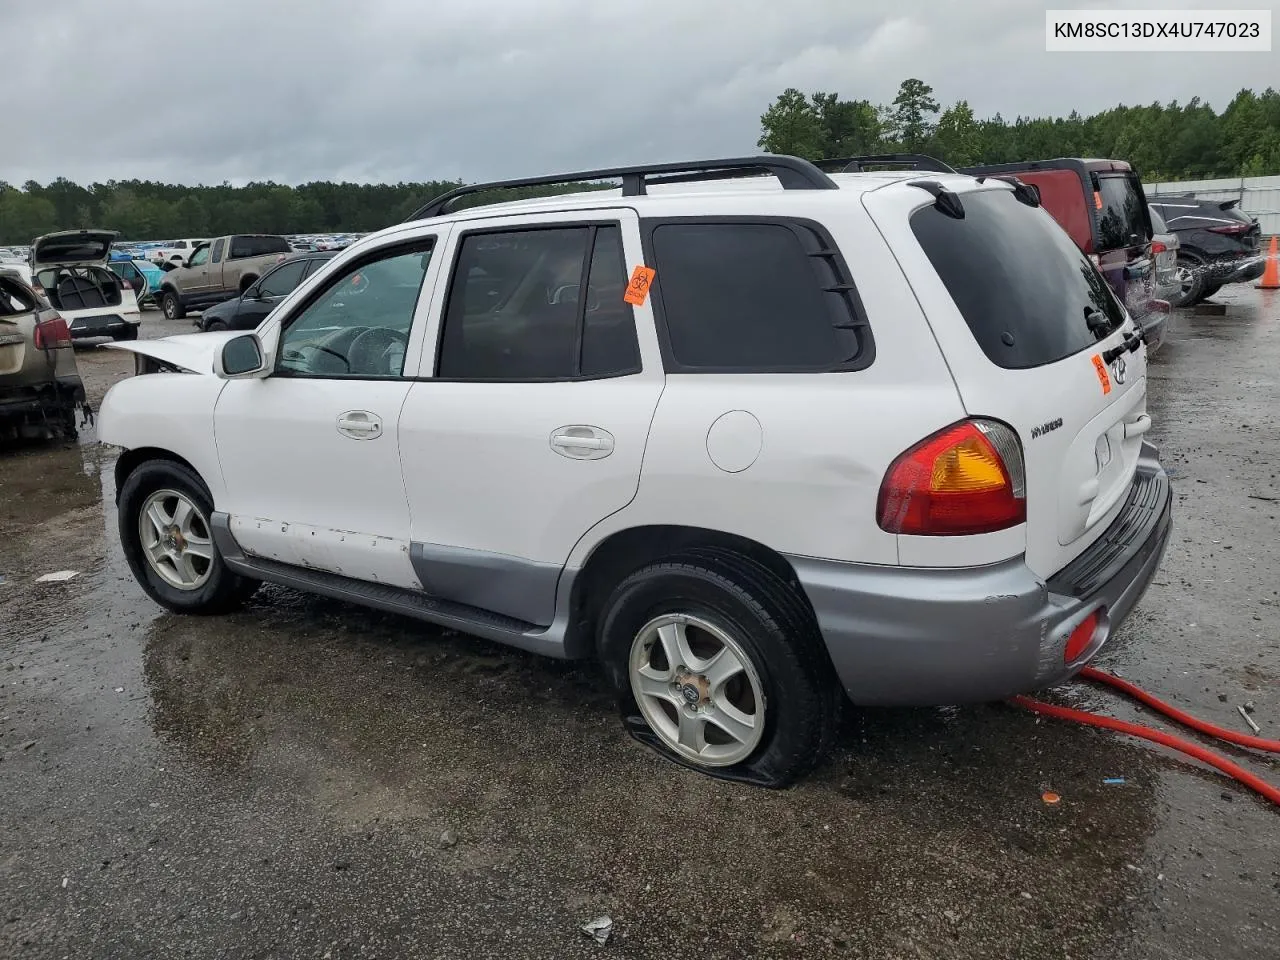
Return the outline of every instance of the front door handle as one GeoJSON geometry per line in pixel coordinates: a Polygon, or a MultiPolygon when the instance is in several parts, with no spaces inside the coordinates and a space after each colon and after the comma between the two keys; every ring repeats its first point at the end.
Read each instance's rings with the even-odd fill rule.
{"type": "Polygon", "coordinates": [[[360,440],[374,439],[382,435],[382,420],[377,415],[367,411],[354,410],[341,413],[337,420],[337,429],[340,434],[350,438],[360,440]]]}
{"type": "Polygon", "coordinates": [[[601,459],[610,455],[615,447],[614,437],[607,431],[597,427],[586,425],[572,425],[559,428],[551,433],[550,445],[554,452],[573,459],[601,459]]]}

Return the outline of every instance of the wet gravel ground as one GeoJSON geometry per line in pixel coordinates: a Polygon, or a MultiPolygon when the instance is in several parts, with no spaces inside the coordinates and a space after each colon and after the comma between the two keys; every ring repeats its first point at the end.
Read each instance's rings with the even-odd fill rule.
{"type": "MultiPolygon", "coordinates": [[[[797,788],[775,793],[717,782],[669,765],[626,737],[593,668],[543,660],[339,603],[267,587],[243,613],[212,620],[163,614],[133,583],[116,542],[110,457],[87,427],[78,445],[32,445],[0,452],[0,957],[576,957],[1263,958],[1280,956],[1280,812],[1216,774],[1137,741],[1035,718],[1005,706],[855,713],[833,760],[797,788]],[[614,918],[613,939],[600,948],[578,928],[603,913],[614,918]],[[65,568],[81,572],[65,584],[35,584],[36,576],[65,568]]],[[[1252,699],[1264,736],[1280,737],[1280,296],[1235,288],[1224,316],[1180,314],[1150,372],[1154,433],[1175,476],[1175,535],[1157,581],[1100,662],[1211,721],[1244,730],[1236,705],[1252,699]]],[[[92,396],[132,370],[127,354],[81,349],[78,360],[92,396]]],[[[1123,717],[1152,718],[1110,694],[1079,684],[1057,695],[1123,717]]],[[[1230,751],[1263,777],[1280,784],[1280,764],[1230,751]]],[[[190,331],[146,314],[144,336],[190,331]]]]}

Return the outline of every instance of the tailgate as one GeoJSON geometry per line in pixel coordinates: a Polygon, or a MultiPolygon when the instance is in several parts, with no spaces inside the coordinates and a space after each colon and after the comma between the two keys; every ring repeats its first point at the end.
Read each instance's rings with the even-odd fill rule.
{"type": "Polygon", "coordinates": [[[1136,470],[1143,434],[1147,431],[1145,353],[1134,325],[1102,276],[1044,210],[1019,202],[1006,185],[950,182],[965,209],[962,219],[946,214],[923,190],[907,216],[874,193],[864,202],[891,241],[942,348],[968,414],[1002,420],[1020,437],[1026,469],[1026,563],[1043,578],[1063,568],[1101,535],[1121,507],[1136,470]]]}
{"type": "Polygon", "coordinates": [[[16,373],[22,368],[26,354],[27,338],[16,317],[10,318],[0,317],[0,376],[16,373]]]}

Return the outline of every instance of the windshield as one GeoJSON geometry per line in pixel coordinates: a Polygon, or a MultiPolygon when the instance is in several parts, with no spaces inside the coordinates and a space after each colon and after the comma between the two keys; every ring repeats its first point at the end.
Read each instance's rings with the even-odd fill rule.
{"type": "Polygon", "coordinates": [[[1120,249],[1146,242],[1150,237],[1143,212],[1144,202],[1135,177],[1131,174],[1096,175],[1095,182],[1095,204],[1098,220],[1098,252],[1120,249]]]}
{"type": "Polygon", "coordinates": [[[1086,349],[1112,333],[1124,322],[1125,312],[1098,271],[1045,210],[1016,201],[1011,190],[991,189],[963,194],[964,219],[954,219],[931,204],[913,213],[910,227],[987,357],[1001,367],[1019,369],[1051,363],[1086,349]]]}

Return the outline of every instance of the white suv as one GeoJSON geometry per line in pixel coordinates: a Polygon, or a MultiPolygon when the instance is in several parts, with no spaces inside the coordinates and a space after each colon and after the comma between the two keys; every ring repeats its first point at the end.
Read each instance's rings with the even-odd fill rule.
{"type": "Polygon", "coordinates": [[[1140,598],[1170,536],[1170,482],[1147,442],[1145,344],[1107,284],[1024,186],[945,172],[832,173],[800,159],[774,156],[608,170],[498,184],[503,187],[618,178],[623,187],[448,212],[456,199],[494,185],[459,188],[399,225],[360,240],[308,278],[250,334],[198,334],[132,344],[141,374],[111,388],[98,415],[102,440],[123,448],[116,469],[121,538],[132,569],[149,596],[175,612],[225,611],[265,580],[373,606],[556,657],[598,657],[644,736],[669,756],[695,768],[779,785],[818,762],[845,702],[919,705],[991,700],[1061,682],[1091,659],[1140,598]]]}

